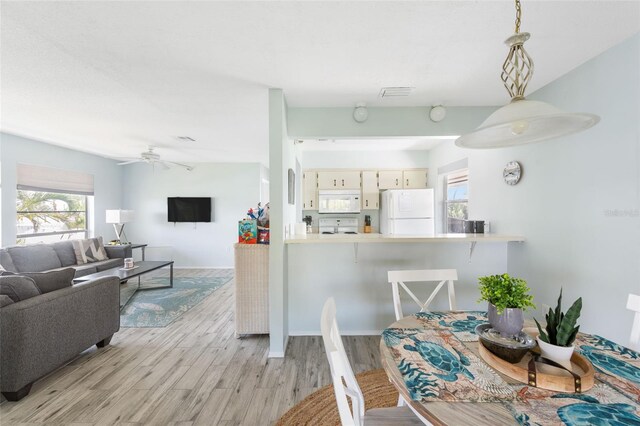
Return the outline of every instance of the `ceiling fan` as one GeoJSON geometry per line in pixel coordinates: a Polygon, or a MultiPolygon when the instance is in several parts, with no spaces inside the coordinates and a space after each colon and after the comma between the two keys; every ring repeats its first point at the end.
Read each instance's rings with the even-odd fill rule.
{"type": "Polygon", "coordinates": [[[149,146],[148,150],[141,153],[139,158],[120,163],[117,165],[124,165],[136,163],[141,162],[145,162],[150,164],[154,166],[158,164],[162,166],[166,169],[168,169],[172,166],[177,166],[185,168],[188,171],[192,171],[194,167],[184,164],[170,161],[162,160],[159,155],[154,152],[154,146],[149,146]]]}

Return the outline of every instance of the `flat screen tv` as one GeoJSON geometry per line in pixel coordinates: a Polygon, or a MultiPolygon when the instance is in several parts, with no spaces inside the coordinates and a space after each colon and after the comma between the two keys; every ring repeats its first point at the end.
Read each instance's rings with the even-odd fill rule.
{"type": "Polygon", "coordinates": [[[211,197],[168,197],[168,222],[211,222],[211,197]]]}

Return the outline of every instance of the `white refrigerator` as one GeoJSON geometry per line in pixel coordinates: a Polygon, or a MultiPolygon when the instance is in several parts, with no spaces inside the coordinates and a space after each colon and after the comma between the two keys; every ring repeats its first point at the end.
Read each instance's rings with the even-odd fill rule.
{"type": "Polygon", "coordinates": [[[434,189],[411,189],[399,190],[386,190],[381,193],[380,228],[381,234],[390,235],[434,235],[435,231],[434,212],[434,189]]]}

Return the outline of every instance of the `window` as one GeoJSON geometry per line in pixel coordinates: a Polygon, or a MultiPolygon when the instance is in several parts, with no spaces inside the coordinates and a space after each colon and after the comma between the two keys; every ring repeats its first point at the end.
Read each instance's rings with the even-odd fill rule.
{"type": "Polygon", "coordinates": [[[88,197],[84,195],[56,192],[25,190],[18,189],[16,202],[17,218],[17,244],[45,242],[52,242],[65,239],[87,238],[87,201],[88,197]]]}
{"type": "Polygon", "coordinates": [[[468,218],[468,169],[463,169],[447,174],[444,181],[445,186],[444,191],[444,205],[445,209],[444,216],[445,220],[444,227],[447,233],[464,233],[464,223],[468,218]]]}
{"type": "Polygon", "coordinates": [[[16,203],[17,221],[16,238],[18,244],[45,242],[52,242],[64,239],[88,238],[89,211],[92,206],[94,191],[94,175],[79,171],[59,169],[36,165],[24,164],[17,164],[17,196],[16,203]]]}

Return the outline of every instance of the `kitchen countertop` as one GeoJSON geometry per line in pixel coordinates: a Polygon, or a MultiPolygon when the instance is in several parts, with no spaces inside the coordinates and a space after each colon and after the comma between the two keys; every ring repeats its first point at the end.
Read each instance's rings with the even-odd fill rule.
{"type": "Polygon", "coordinates": [[[417,235],[413,236],[403,235],[383,235],[378,233],[340,234],[316,234],[298,235],[291,235],[286,238],[284,244],[312,244],[335,243],[435,243],[458,242],[521,242],[525,241],[524,237],[520,236],[493,234],[437,234],[432,236],[424,235],[417,235]]]}

